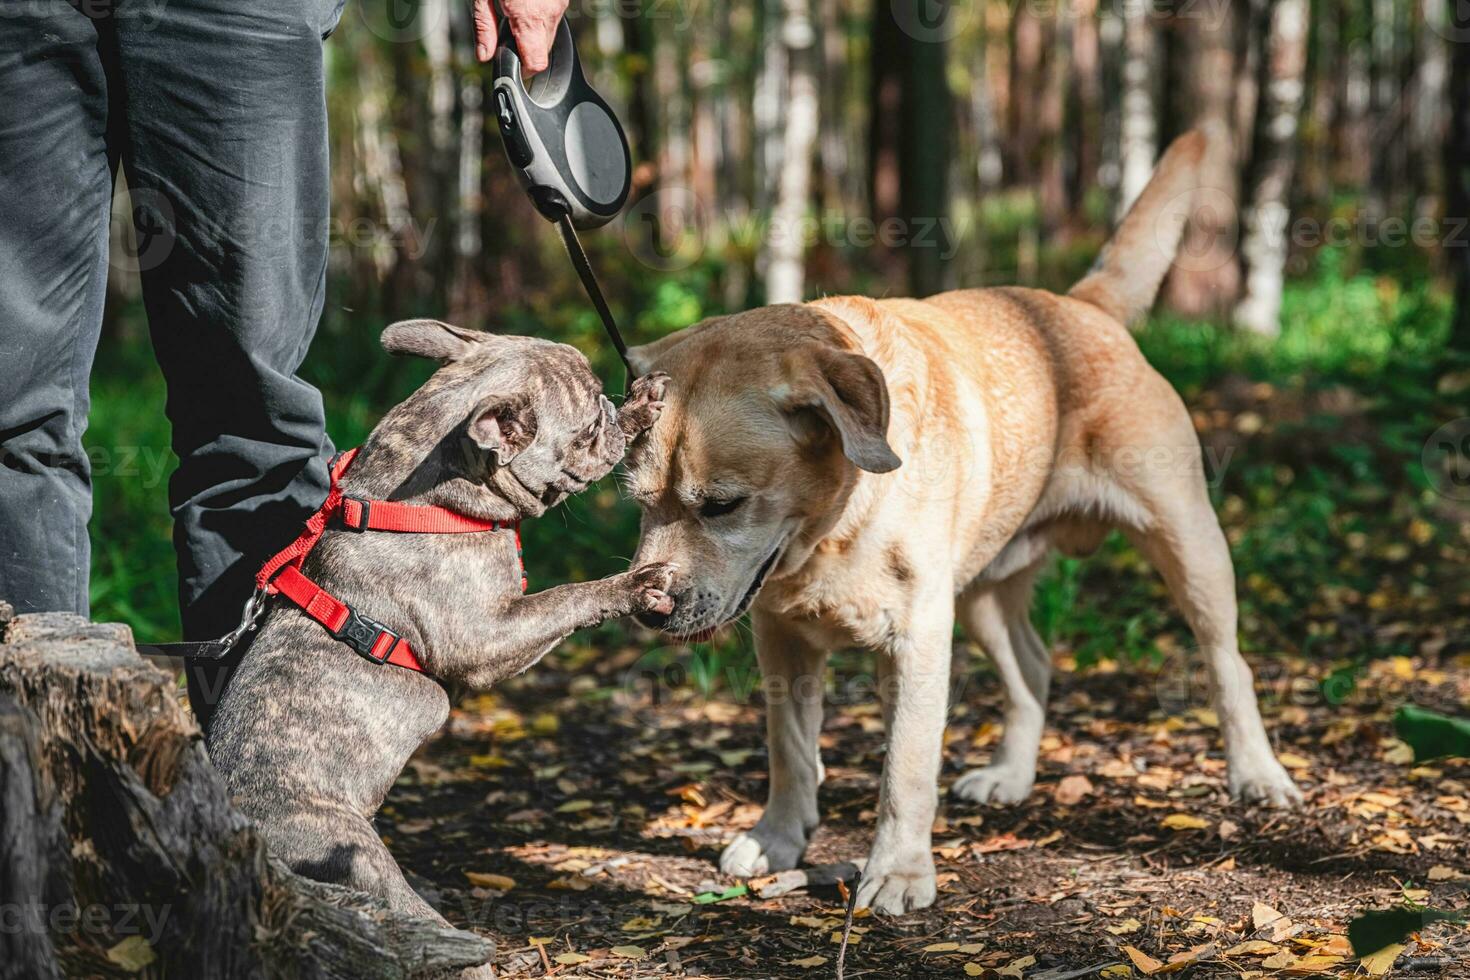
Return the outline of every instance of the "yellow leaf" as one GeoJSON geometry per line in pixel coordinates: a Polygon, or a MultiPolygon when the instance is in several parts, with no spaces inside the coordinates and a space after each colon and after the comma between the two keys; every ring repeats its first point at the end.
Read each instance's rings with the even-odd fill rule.
{"type": "Polygon", "coordinates": [[[1129,980],[1133,975],[1133,971],[1128,965],[1120,963],[1116,963],[1103,968],[1100,972],[1100,977],[1104,980],[1129,980]]]}
{"type": "Polygon", "coordinates": [[[1135,918],[1129,918],[1115,925],[1106,927],[1106,931],[1111,934],[1117,936],[1128,935],[1138,931],[1143,927],[1141,921],[1135,918]]]}
{"type": "Polygon", "coordinates": [[[1381,976],[1387,974],[1391,969],[1396,959],[1406,948],[1406,944],[1392,944],[1360,959],[1360,965],[1369,974],[1373,976],[1381,976]]]}
{"type": "Polygon", "coordinates": [[[1270,906],[1260,902],[1254,902],[1252,909],[1252,921],[1254,928],[1259,930],[1275,922],[1283,917],[1281,913],[1270,906]]]}
{"type": "Polygon", "coordinates": [[[791,961],[791,965],[807,969],[815,968],[824,964],[827,962],[827,958],[819,955],[815,955],[802,959],[791,961]]]}
{"type": "Polygon", "coordinates": [[[1458,876],[1454,869],[1448,866],[1442,865],[1436,865],[1429,870],[1428,876],[1430,881],[1444,881],[1453,879],[1458,876]]]}
{"type": "Polygon", "coordinates": [[[1252,955],[1266,955],[1279,952],[1281,948],[1273,943],[1262,940],[1248,940],[1226,950],[1225,955],[1229,956],[1252,955]]]}
{"type": "Polygon", "coordinates": [[[1020,980],[1023,976],[1023,971],[1037,962],[1036,957],[1031,955],[1026,955],[1013,961],[997,972],[1002,976],[1016,978],[1020,980]]]}
{"type": "Polygon", "coordinates": [[[956,942],[941,942],[927,945],[923,948],[923,952],[936,953],[957,951],[960,945],[956,942]]]}
{"type": "Polygon", "coordinates": [[[1161,826],[1166,829],[1177,831],[1207,829],[1209,825],[1208,821],[1193,815],[1182,813],[1176,813],[1166,816],[1161,822],[1161,826]]]}
{"type": "Polygon", "coordinates": [[[492,889],[498,891],[508,891],[515,887],[515,881],[510,877],[498,874],[477,872],[465,872],[465,876],[471,884],[480,887],[492,889]]]}
{"type": "Polygon", "coordinates": [[[658,928],[663,922],[662,917],[635,917],[622,924],[621,930],[631,932],[647,932],[658,928]]]}
{"type": "MultiPolygon", "coordinates": [[[[856,945],[860,943],[862,938],[861,934],[858,930],[854,929],[849,936],[849,945],[856,945]]],[[[830,941],[834,944],[840,944],[842,940],[842,935],[841,931],[833,931],[830,936],[830,941]]]]}
{"type": "Polygon", "coordinates": [[[593,807],[594,803],[592,801],[584,799],[575,799],[567,802],[557,807],[555,812],[562,813],[572,813],[584,811],[593,807]]]}
{"type": "Polygon", "coordinates": [[[149,942],[141,936],[133,935],[122,940],[110,948],[106,954],[107,959],[129,973],[137,973],[156,961],[155,953],[149,942]]]}
{"type": "Polygon", "coordinates": [[[1138,969],[1146,975],[1151,975],[1164,968],[1164,963],[1152,957],[1133,946],[1125,945],[1122,950],[1138,969]]]}
{"type": "Polygon", "coordinates": [[[569,966],[587,962],[592,958],[584,954],[575,952],[567,952],[556,955],[553,959],[557,964],[569,966]]]}
{"type": "Polygon", "coordinates": [[[644,958],[647,954],[645,950],[639,946],[629,945],[620,945],[611,948],[611,952],[620,958],[637,960],[644,958]]]}
{"type": "Polygon", "coordinates": [[[970,943],[959,946],[956,951],[966,955],[972,955],[980,952],[984,947],[984,943],[970,943]]]}
{"type": "Polygon", "coordinates": [[[971,962],[964,965],[964,971],[966,975],[974,977],[982,975],[984,971],[983,967],[976,963],[971,962]]]}
{"type": "Polygon", "coordinates": [[[506,768],[514,765],[511,761],[503,756],[496,754],[476,754],[469,758],[470,766],[478,768],[506,768]]]}
{"type": "Polygon", "coordinates": [[[537,716],[532,722],[530,727],[533,734],[541,736],[547,736],[555,734],[559,731],[559,718],[556,714],[548,712],[537,716]]]}
{"type": "Polygon", "coordinates": [[[1309,769],[1312,765],[1311,760],[1303,756],[1289,752],[1282,752],[1277,757],[1279,762],[1288,769],[1309,769]]]}
{"type": "Polygon", "coordinates": [[[1298,961],[1296,955],[1286,950],[1282,950],[1262,960],[1261,964],[1264,969],[1271,970],[1279,970],[1293,965],[1298,961]]]}

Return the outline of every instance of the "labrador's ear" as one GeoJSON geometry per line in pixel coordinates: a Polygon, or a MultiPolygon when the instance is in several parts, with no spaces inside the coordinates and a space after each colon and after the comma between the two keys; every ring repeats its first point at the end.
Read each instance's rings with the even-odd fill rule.
{"type": "Polygon", "coordinates": [[[491,336],[483,332],[454,326],[434,319],[414,319],[394,323],[384,329],[380,339],[383,347],[389,354],[419,356],[449,362],[465,356],[491,336]]]}
{"type": "Polygon", "coordinates": [[[658,360],[672,349],[691,337],[719,322],[719,318],[711,318],[663,337],[650,343],[630,348],[627,353],[629,362],[633,369],[636,378],[647,374],[658,360]]]}
{"type": "Polygon", "coordinates": [[[523,395],[492,395],[482,400],[469,415],[465,428],[470,439],[493,458],[497,465],[506,465],[533,442],[537,428],[537,419],[529,398],[523,395]]]}
{"type": "Polygon", "coordinates": [[[813,343],[797,348],[788,355],[788,383],[777,396],[792,423],[793,430],[799,439],[811,439],[813,424],[820,424],[835,434],[840,442],[844,456],[860,469],[875,473],[885,473],[898,468],[902,463],[888,443],[886,436],[890,411],[889,395],[881,368],[868,357],[825,344],[813,343]]]}

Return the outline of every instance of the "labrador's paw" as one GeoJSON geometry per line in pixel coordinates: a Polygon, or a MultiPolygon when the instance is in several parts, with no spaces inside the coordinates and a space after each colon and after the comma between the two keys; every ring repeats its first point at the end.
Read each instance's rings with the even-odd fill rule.
{"type": "Polygon", "coordinates": [[[1278,761],[1273,756],[1245,763],[1232,763],[1229,767],[1228,785],[1231,798],[1236,802],[1280,808],[1297,808],[1304,804],[1304,796],[1278,761]]]}
{"type": "Polygon", "coordinates": [[[783,827],[762,819],[753,829],[736,837],[723,849],[720,861],[721,871],[732,876],[749,877],[790,869],[797,866],[806,849],[807,835],[798,827],[783,827]]]}
{"type": "Polygon", "coordinates": [[[995,764],[967,772],[957,779],[950,790],[952,795],[977,803],[1009,805],[1023,802],[1030,794],[1034,783],[1035,767],[1004,764],[995,764]]]}
{"type": "Polygon", "coordinates": [[[900,915],[930,906],[934,903],[937,893],[936,874],[931,854],[922,853],[895,860],[887,860],[875,853],[866,864],[856,895],[856,906],[869,908],[879,914],[900,915]]]}

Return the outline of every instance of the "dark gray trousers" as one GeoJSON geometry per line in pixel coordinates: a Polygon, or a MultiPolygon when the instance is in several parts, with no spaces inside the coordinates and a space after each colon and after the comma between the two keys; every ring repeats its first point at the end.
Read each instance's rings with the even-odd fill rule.
{"type": "MultiPolygon", "coordinates": [[[[289,541],[326,494],[329,447],[319,393],[296,376],[322,311],[328,244],[328,164],[322,40],[340,17],[340,0],[6,0],[0,6],[0,597],[20,611],[88,611],[90,469],[81,442],[89,410],[88,381],[99,334],[109,257],[110,201],[119,162],[132,195],[138,244],[136,255],[155,353],[167,381],[167,412],[179,465],[169,484],[185,638],[218,636],[235,625],[259,563],[289,541]]],[[[190,671],[190,695],[202,717],[218,693],[216,678],[190,671]]]]}

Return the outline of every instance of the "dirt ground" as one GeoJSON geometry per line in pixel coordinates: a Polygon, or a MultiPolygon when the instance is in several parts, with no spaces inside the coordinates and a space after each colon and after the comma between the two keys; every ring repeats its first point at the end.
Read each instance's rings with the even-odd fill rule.
{"type": "MultiPolygon", "coordinates": [[[[899,918],[857,917],[845,976],[1125,977],[1176,971],[1195,978],[1361,974],[1343,935],[1358,911],[1406,903],[1456,909],[1470,905],[1470,760],[1414,764],[1408,747],[1393,737],[1391,711],[1406,700],[1452,713],[1470,702],[1470,656],[1425,655],[1376,661],[1343,705],[1324,704],[1313,664],[1275,661],[1258,678],[1272,739],[1309,799],[1301,812],[1254,811],[1228,803],[1217,723],[1183,662],[1077,670],[1060,661],[1037,790],[1023,806],[982,807],[947,798],[947,787],[963,770],[986,761],[998,735],[1000,692],[982,659],[961,644],[934,842],[941,891],[935,907],[899,918]]],[[[764,900],[749,894],[707,901],[740,882],[719,875],[721,844],[757,819],[766,790],[760,695],[738,696],[754,676],[727,677],[724,692],[706,697],[678,667],[649,670],[632,648],[616,653],[575,652],[457,710],[442,736],[417,756],[387,801],[379,827],[415,882],[455,922],[495,937],[501,976],[656,977],[834,977],[844,896],[833,886],[764,900]]],[[[872,837],[883,738],[877,705],[849,683],[864,667],[836,668],[821,747],[828,774],[820,794],[823,822],[806,857],[810,865],[862,858],[872,837]]],[[[1470,927],[1439,923],[1410,939],[1392,975],[1470,977],[1470,927]]]]}

